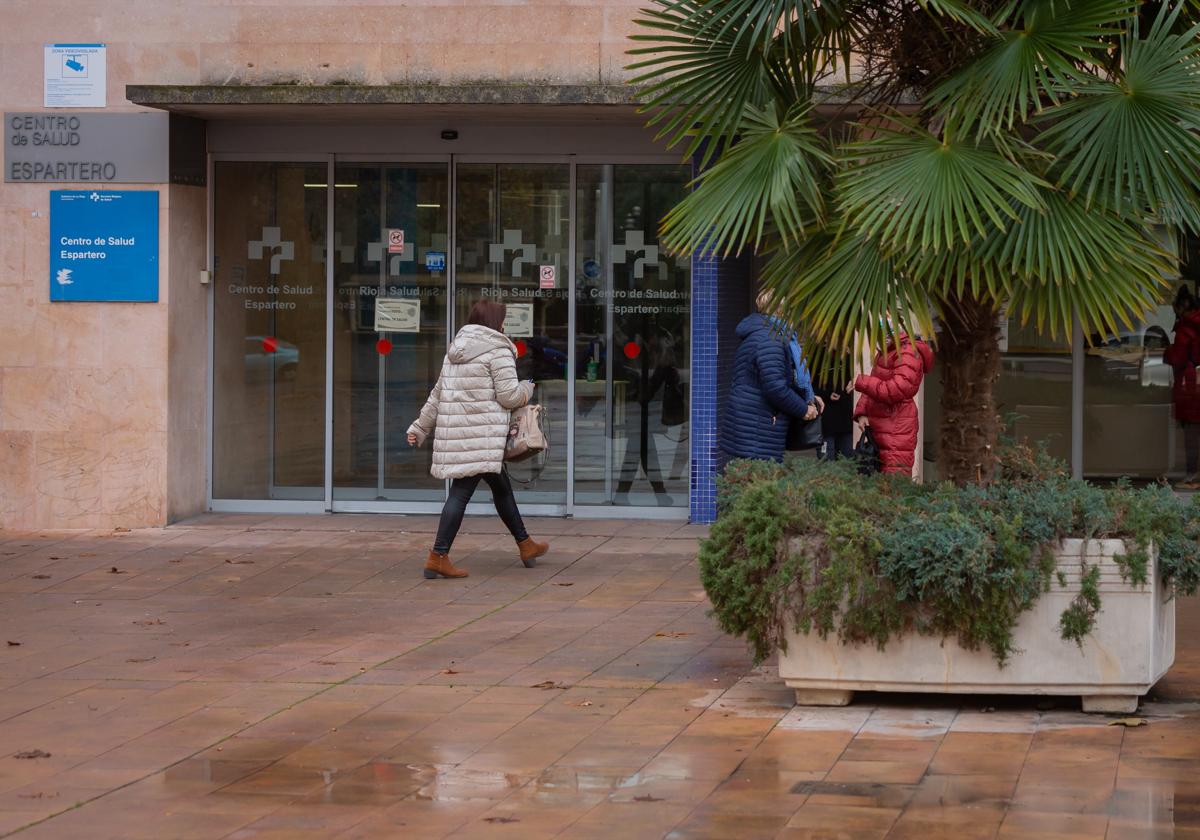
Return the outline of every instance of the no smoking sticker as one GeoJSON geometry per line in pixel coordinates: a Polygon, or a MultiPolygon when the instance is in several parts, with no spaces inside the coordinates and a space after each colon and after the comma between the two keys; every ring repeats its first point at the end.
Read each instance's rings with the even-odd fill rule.
{"type": "Polygon", "coordinates": [[[388,229],[387,233],[388,241],[388,254],[403,254],[405,249],[405,234],[403,229],[388,229]]]}
{"type": "Polygon", "coordinates": [[[556,288],[556,268],[552,265],[544,265],[540,267],[540,289],[552,289],[556,288]]]}

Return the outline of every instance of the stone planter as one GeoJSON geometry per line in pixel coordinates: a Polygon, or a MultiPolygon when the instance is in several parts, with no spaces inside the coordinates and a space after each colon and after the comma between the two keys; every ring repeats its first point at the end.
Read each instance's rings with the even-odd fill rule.
{"type": "Polygon", "coordinates": [[[1056,576],[1050,588],[1020,620],[1013,633],[1016,652],[1002,669],[988,650],[967,651],[953,639],[909,635],[891,640],[883,651],[871,645],[845,645],[836,638],[794,633],[788,639],[788,652],[779,654],[779,673],[802,705],[846,705],[857,690],[869,691],[1040,695],[1080,695],[1086,712],[1133,712],[1139,701],[1173,664],[1175,653],[1175,605],[1155,563],[1150,582],[1142,588],[1124,582],[1112,556],[1125,552],[1120,540],[1066,540],[1056,555],[1059,570],[1067,576],[1067,587],[1060,586],[1056,576]],[[1081,646],[1062,640],[1058,625],[1060,616],[1079,591],[1082,558],[1101,569],[1101,607],[1094,629],[1081,646]]]}

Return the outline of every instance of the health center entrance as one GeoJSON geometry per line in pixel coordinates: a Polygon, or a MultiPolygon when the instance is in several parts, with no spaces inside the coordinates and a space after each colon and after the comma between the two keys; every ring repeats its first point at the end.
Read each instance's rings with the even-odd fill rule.
{"type": "MultiPolygon", "coordinates": [[[[507,304],[506,334],[516,343],[518,376],[536,382],[535,399],[547,408],[551,437],[549,454],[509,468],[524,512],[533,514],[686,517],[689,496],[690,259],[670,255],[657,246],[658,221],[685,194],[689,169],[675,164],[554,158],[491,160],[460,156],[401,161],[315,156],[310,160],[249,160],[217,155],[211,165],[212,296],[210,505],[213,510],[436,512],[445,498],[446,484],[429,476],[431,450],[409,448],[405,436],[437,378],[448,342],[481,298],[507,304]]],[[[490,504],[482,487],[473,508],[490,504]]]]}

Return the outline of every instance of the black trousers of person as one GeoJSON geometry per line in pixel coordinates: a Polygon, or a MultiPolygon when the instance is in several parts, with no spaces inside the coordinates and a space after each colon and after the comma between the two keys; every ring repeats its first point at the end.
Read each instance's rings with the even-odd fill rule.
{"type": "Polygon", "coordinates": [[[467,506],[481,479],[486,482],[491,491],[496,510],[516,541],[520,542],[529,538],[516,502],[513,487],[506,471],[498,473],[486,473],[454,479],[451,484],[447,500],[442,511],[433,551],[438,554],[448,554],[461,526],[467,506]]]}

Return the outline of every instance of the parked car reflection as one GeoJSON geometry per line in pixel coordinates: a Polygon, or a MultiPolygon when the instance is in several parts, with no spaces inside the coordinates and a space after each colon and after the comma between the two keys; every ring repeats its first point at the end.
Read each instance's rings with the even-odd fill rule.
{"type": "Polygon", "coordinates": [[[271,381],[273,376],[278,375],[277,381],[294,381],[300,360],[300,352],[298,346],[276,338],[274,352],[268,352],[264,343],[268,337],[259,335],[245,337],[245,369],[247,382],[261,383],[271,381]]]}

